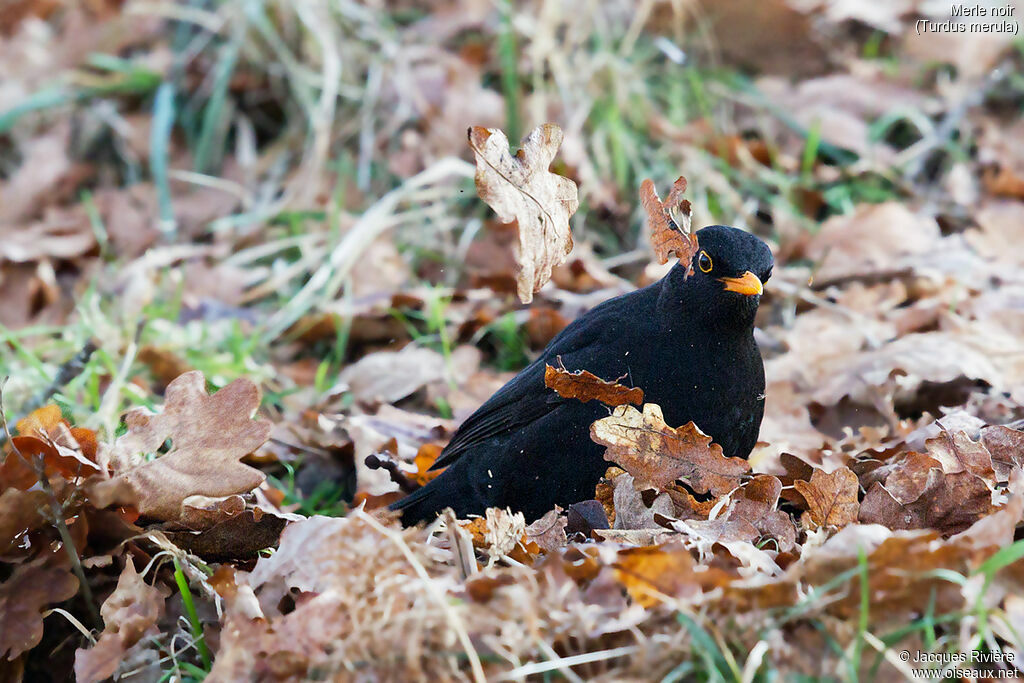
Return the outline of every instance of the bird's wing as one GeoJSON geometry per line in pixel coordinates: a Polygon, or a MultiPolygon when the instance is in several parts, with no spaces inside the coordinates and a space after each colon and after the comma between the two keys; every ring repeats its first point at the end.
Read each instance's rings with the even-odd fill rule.
{"type": "Polygon", "coordinates": [[[590,346],[597,342],[600,336],[599,325],[574,323],[566,328],[552,341],[539,358],[508,382],[462,423],[431,469],[443,467],[451,464],[467,449],[490,438],[522,427],[544,416],[565,400],[552,391],[546,389],[543,380],[546,364],[561,355],[569,368],[573,367],[572,359],[588,352],[590,346]]]}

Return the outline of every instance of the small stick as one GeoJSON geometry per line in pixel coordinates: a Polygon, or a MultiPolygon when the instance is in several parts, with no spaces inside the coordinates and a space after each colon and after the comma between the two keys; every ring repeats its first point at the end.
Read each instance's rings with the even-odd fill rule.
{"type": "Polygon", "coordinates": [[[385,469],[389,474],[394,483],[398,484],[401,490],[406,493],[410,493],[421,487],[418,483],[409,479],[400,469],[397,463],[388,459],[381,458],[376,454],[371,454],[365,458],[364,462],[367,467],[373,470],[380,469],[385,469]]]}

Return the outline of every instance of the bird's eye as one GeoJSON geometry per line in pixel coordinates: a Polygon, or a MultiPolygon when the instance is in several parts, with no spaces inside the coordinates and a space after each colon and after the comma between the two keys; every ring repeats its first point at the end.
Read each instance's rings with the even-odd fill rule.
{"type": "Polygon", "coordinates": [[[711,258],[706,252],[702,251],[698,257],[698,267],[702,272],[707,273],[711,271],[713,267],[713,263],[711,258]]]}

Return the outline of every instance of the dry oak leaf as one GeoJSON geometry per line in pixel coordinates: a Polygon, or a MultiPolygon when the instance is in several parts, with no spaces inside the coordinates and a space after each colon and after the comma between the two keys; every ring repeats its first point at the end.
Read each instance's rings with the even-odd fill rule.
{"type": "Polygon", "coordinates": [[[638,490],[650,488],[665,490],[677,479],[685,480],[698,494],[711,493],[716,496],[724,495],[739,485],[741,476],[750,470],[748,462],[742,459],[725,457],[720,446],[716,444],[692,422],[678,428],[672,428],[665,423],[661,407],[656,404],[644,404],[642,413],[631,406],[625,405],[616,408],[611,416],[595,421],[591,426],[591,439],[597,443],[606,446],[605,459],[614,462],[632,475],[638,490]]]}
{"type": "Polygon", "coordinates": [[[469,129],[468,138],[476,159],[475,182],[478,194],[495,212],[502,223],[517,221],[519,238],[516,251],[517,271],[516,276],[518,296],[523,303],[531,303],[533,296],[551,277],[552,268],[564,262],[573,245],[569,220],[579,207],[577,186],[572,180],[548,171],[563,138],[563,133],[556,124],[544,124],[531,131],[522,141],[521,148],[514,156],[510,153],[508,139],[501,130],[476,126],[469,129]]]}
{"type": "Polygon", "coordinates": [[[586,370],[581,370],[574,372],[546,365],[544,378],[545,386],[553,390],[562,398],[575,399],[585,403],[595,399],[611,407],[615,407],[626,404],[642,405],[644,393],[639,387],[630,388],[613,381],[606,381],[586,370]]]}
{"type": "Polygon", "coordinates": [[[60,549],[53,553],[47,553],[32,561],[17,566],[6,580],[0,584],[0,656],[12,660],[36,646],[43,637],[43,618],[41,612],[46,606],[64,601],[74,596],[78,592],[79,582],[69,570],[66,553],[60,549]]]}
{"type": "Polygon", "coordinates": [[[983,443],[974,441],[963,431],[952,433],[943,428],[938,435],[929,439],[925,443],[928,454],[937,460],[946,474],[953,474],[966,471],[978,477],[990,485],[995,485],[996,479],[992,457],[983,443]]]}
{"type": "Polygon", "coordinates": [[[132,560],[129,555],[116,587],[100,608],[105,627],[104,631],[95,645],[89,649],[78,649],[75,654],[75,672],[77,681],[91,683],[105,680],[114,674],[128,649],[138,643],[149,630],[154,627],[164,611],[164,597],[158,589],[147,584],[136,571],[132,560]]]}
{"type": "Polygon", "coordinates": [[[653,182],[649,179],[645,179],[640,186],[640,199],[647,215],[651,230],[650,239],[659,263],[664,265],[668,260],[669,254],[674,252],[681,263],[690,264],[699,247],[696,235],[691,231],[691,203],[681,197],[687,186],[687,180],[681,176],[674,183],[664,203],[659,198],[653,182]]]}
{"type": "Polygon", "coordinates": [[[220,497],[249,492],[260,485],[266,477],[262,472],[241,463],[240,459],[260,446],[270,437],[271,422],[252,419],[260,401],[258,386],[246,379],[238,379],[210,396],[206,393],[204,376],[201,372],[193,371],[180,376],[167,387],[163,413],[153,414],[143,409],[134,410],[125,417],[129,431],[115,445],[115,451],[121,451],[121,462],[128,460],[128,456],[156,452],[169,437],[173,443],[172,449],[162,456],[129,469],[93,486],[90,498],[100,508],[122,501],[127,488],[137,496],[136,507],[143,516],[167,521],[178,520],[184,500],[193,495],[220,497]]]}
{"type": "Polygon", "coordinates": [[[809,481],[795,481],[794,486],[807,502],[809,509],[800,519],[807,529],[816,529],[822,527],[841,528],[857,520],[859,509],[858,497],[859,483],[855,473],[846,466],[841,466],[829,474],[816,468],[809,481]]]}

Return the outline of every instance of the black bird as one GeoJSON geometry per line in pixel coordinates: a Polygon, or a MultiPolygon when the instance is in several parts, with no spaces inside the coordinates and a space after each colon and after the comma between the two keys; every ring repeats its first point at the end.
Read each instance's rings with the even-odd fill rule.
{"type": "Polygon", "coordinates": [[[568,371],[587,370],[607,381],[622,377],[621,383],[642,388],[645,402],[661,405],[666,422],[675,428],[692,420],[721,446],[727,457],[747,457],[755,444],[763,415],[765,382],[763,362],[752,332],[763,284],[771,275],[774,259],[767,245],[749,233],[729,226],[709,226],[697,232],[699,248],[692,261],[692,273],[685,277],[688,264],[678,263],[663,279],[645,288],[608,300],[574,321],[550,342],[539,358],[514,377],[463,422],[433,467],[448,467],[440,476],[393,505],[406,525],[431,519],[448,506],[460,516],[483,514],[488,507],[512,508],[532,521],[554,508],[593,498],[596,485],[610,463],[603,459],[604,448],[590,440],[590,424],[609,413],[603,404],[561,398],[544,384],[545,365],[563,365],[568,371]]]}

